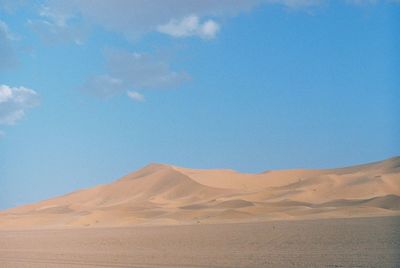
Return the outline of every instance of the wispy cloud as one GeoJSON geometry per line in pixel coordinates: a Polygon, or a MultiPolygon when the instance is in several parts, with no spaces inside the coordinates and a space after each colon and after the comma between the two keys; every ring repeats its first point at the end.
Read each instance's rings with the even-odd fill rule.
{"type": "Polygon", "coordinates": [[[4,36],[6,39],[11,40],[17,39],[16,38],[10,31],[8,25],[4,22],[0,20],[0,31],[4,36]]]}
{"type": "Polygon", "coordinates": [[[154,89],[164,89],[177,87],[183,82],[191,78],[184,72],[176,71],[172,70],[168,63],[150,54],[144,53],[135,53],[118,50],[107,50],[105,54],[106,58],[106,65],[107,73],[91,77],[82,87],[84,91],[99,97],[106,98],[114,96],[130,90],[136,92],[139,90],[154,89]]]}
{"type": "MultiPolygon", "coordinates": [[[[193,37],[209,38],[215,36],[219,28],[219,24],[215,19],[225,16],[230,16],[235,15],[243,11],[249,10],[264,2],[270,2],[265,0],[221,0],[217,1],[213,0],[154,0],[150,1],[136,0],[117,0],[113,1],[105,0],[96,0],[95,3],[90,0],[77,0],[63,1],[49,0],[41,12],[42,16],[56,24],[64,23],[64,26],[68,24],[68,17],[79,16],[86,22],[95,25],[99,25],[107,30],[120,33],[129,38],[135,39],[144,33],[158,31],[174,37],[193,37]],[[195,20],[201,20],[195,28],[191,28],[196,24],[195,20]]],[[[279,1],[284,4],[285,1],[279,1]]]]}
{"type": "Polygon", "coordinates": [[[82,90],[90,95],[97,97],[106,99],[122,93],[124,89],[123,81],[117,78],[115,78],[107,74],[103,75],[97,75],[89,78],[82,87],[82,90]]]}
{"type": "MultiPolygon", "coordinates": [[[[225,17],[231,17],[250,10],[262,5],[280,5],[292,9],[300,9],[329,4],[330,0],[209,0],[153,0],[149,1],[139,0],[72,0],[66,1],[46,0],[38,12],[41,19],[28,21],[32,28],[46,41],[70,41],[80,44],[84,41],[89,31],[89,25],[96,25],[110,31],[122,34],[130,39],[137,39],[140,35],[150,32],[160,32],[176,38],[191,37],[214,38],[221,28],[220,20],[225,17]]],[[[0,6],[8,10],[15,9],[27,0],[0,0],[0,6]]],[[[350,4],[368,4],[382,2],[399,3],[400,0],[340,0],[350,4]]]]}
{"type": "Polygon", "coordinates": [[[17,64],[17,60],[14,49],[13,48],[12,42],[16,39],[17,39],[15,35],[10,31],[8,25],[4,22],[0,20],[0,70],[3,69],[8,69],[15,66],[17,64]]]}
{"type": "Polygon", "coordinates": [[[27,110],[33,108],[39,104],[39,95],[34,90],[24,87],[12,87],[5,85],[0,85],[0,124],[13,125],[18,121],[23,118],[27,110]]]}
{"type": "Polygon", "coordinates": [[[51,44],[63,42],[73,42],[80,45],[86,40],[89,31],[88,26],[79,19],[79,17],[74,14],[70,13],[66,13],[59,9],[51,9],[45,6],[41,6],[39,13],[40,19],[28,20],[28,25],[33,31],[37,33],[42,40],[47,43],[51,44]]]}
{"type": "Polygon", "coordinates": [[[172,19],[166,24],[158,26],[158,31],[175,37],[181,37],[198,36],[205,39],[209,39],[214,38],[219,30],[220,26],[213,20],[208,20],[200,23],[199,17],[195,15],[190,15],[180,20],[172,19]]]}
{"type": "Polygon", "coordinates": [[[128,97],[135,101],[142,102],[145,100],[144,96],[141,94],[137,92],[133,91],[128,91],[127,94],[128,97]]]}
{"type": "Polygon", "coordinates": [[[172,70],[169,64],[160,58],[148,53],[129,52],[120,50],[108,50],[106,53],[106,61],[107,67],[111,75],[112,76],[122,80],[125,84],[130,85],[134,88],[139,89],[161,89],[174,87],[178,85],[189,78],[186,73],[172,70]]]}

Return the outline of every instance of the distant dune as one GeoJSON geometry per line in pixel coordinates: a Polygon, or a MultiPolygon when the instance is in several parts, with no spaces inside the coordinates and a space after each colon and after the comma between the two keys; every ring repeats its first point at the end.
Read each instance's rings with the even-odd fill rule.
{"type": "Polygon", "coordinates": [[[0,228],[47,228],[70,227],[108,227],[150,224],[185,224],[243,222],[251,222],[282,219],[335,218],[386,216],[400,215],[400,157],[396,157],[384,161],[339,169],[269,171],[257,174],[245,174],[230,170],[203,170],[183,168],[162,164],[151,164],[112,183],[74,192],[67,195],[47,200],[34,204],[19,207],[0,212],[0,228]]]}

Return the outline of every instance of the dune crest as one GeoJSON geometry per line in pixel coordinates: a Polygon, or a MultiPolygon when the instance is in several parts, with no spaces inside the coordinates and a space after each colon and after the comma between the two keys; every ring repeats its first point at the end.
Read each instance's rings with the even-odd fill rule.
{"type": "Polygon", "coordinates": [[[112,183],[74,192],[63,196],[28,205],[7,210],[0,213],[0,228],[39,228],[125,226],[140,224],[186,224],[260,221],[280,219],[329,218],[400,215],[400,156],[383,161],[345,168],[318,170],[296,170],[268,171],[256,174],[245,174],[230,170],[204,170],[183,168],[162,164],[151,164],[112,183]]]}

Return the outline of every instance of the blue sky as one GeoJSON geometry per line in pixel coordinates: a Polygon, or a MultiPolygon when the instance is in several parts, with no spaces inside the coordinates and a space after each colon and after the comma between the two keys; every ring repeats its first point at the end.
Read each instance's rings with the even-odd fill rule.
{"type": "Polygon", "coordinates": [[[35,201],[85,187],[108,182],[151,162],[160,162],[195,168],[230,168],[245,172],[258,172],[270,169],[335,167],[385,159],[400,154],[400,74],[400,4],[396,1],[315,1],[309,0],[255,1],[169,1],[96,1],[96,6],[88,0],[56,1],[14,1],[0,0],[0,209],[35,201]]]}

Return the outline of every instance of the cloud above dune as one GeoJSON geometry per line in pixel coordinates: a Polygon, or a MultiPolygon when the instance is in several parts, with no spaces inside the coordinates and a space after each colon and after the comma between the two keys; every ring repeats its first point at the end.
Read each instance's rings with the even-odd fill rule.
{"type": "MultiPolygon", "coordinates": [[[[223,29],[223,23],[226,19],[254,9],[262,5],[280,5],[292,9],[317,6],[330,1],[324,0],[203,0],[113,0],[72,0],[68,1],[49,0],[33,4],[38,16],[27,20],[27,25],[43,40],[48,43],[72,42],[79,45],[84,44],[91,29],[97,27],[110,32],[119,34],[127,38],[132,43],[146,33],[157,33],[172,38],[197,38],[205,40],[216,38],[223,29]]],[[[132,99],[139,100],[139,94],[132,98],[127,91],[137,93],[147,89],[155,89],[174,88],[191,77],[183,71],[175,71],[167,60],[158,58],[148,53],[134,53],[117,51],[105,55],[106,72],[88,78],[82,87],[86,92],[99,97],[106,98],[125,93],[132,99]]],[[[0,71],[16,64],[17,60],[13,46],[13,36],[7,25],[0,20],[0,71]]],[[[8,0],[0,0],[0,9],[11,11],[22,7],[29,1],[23,0],[14,1],[8,0]]],[[[378,2],[373,0],[343,0],[344,2],[354,4],[378,2]]],[[[394,0],[390,2],[399,2],[394,0]]]]}
{"type": "MultiPolygon", "coordinates": [[[[135,40],[144,33],[157,32],[176,38],[195,37],[206,39],[214,38],[221,29],[221,20],[249,11],[263,5],[279,5],[291,9],[299,9],[329,4],[330,0],[200,0],[116,0],[112,1],[106,0],[72,0],[66,1],[48,0],[41,3],[34,3],[38,18],[28,21],[29,25],[45,40],[70,41],[80,44],[85,40],[91,26],[99,26],[108,31],[122,34],[131,40],[135,40]]],[[[0,0],[0,9],[13,10],[25,6],[28,1],[24,0],[0,0]]],[[[400,0],[341,0],[341,2],[352,4],[372,4],[380,2],[399,3],[400,0]]]]}
{"type": "Polygon", "coordinates": [[[60,30],[64,30],[72,17],[81,17],[87,24],[98,25],[109,31],[120,33],[131,39],[135,39],[141,35],[150,32],[158,32],[166,34],[172,37],[182,38],[185,37],[199,37],[205,39],[209,39],[215,37],[220,27],[219,19],[226,17],[231,17],[243,12],[249,11],[263,4],[276,4],[285,6],[289,8],[294,8],[317,5],[323,0],[221,0],[217,1],[213,0],[154,0],[150,1],[144,0],[117,0],[113,1],[105,0],[77,0],[63,1],[49,0],[39,13],[48,23],[59,26],[63,24],[60,30]]]}
{"type": "MultiPolygon", "coordinates": [[[[202,0],[113,0],[73,0],[67,1],[47,0],[38,10],[38,18],[29,22],[30,27],[39,34],[42,39],[51,43],[63,41],[72,42],[80,45],[84,43],[91,28],[97,28],[124,36],[132,45],[142,36],[148,33],[157,33],[174,39],[195,38],[206,40],[217,38],[219,32],[223,30],[223,22],[227,19],[252,10],[262,5],[279,5],[289,9],[298,9],[318,6],[329,1],[323,0],[202,0]]],[[[105,58],[106,66],[106,72],[88,78],[81,88],[89,94],[103,98],[107,98],[125,93],[131,98],[127,92],[141,92],[146,89],[155,88],[175,88],[190,77],[185,72],[173,70],[167,60],[157,58],[147,53],[134,53],[118,51],[106,54],[105,58]]],[[[139,100],[138,94],[134,99],[139,100]]]]}
{"type": "Polygon", "coordinates": [[[0,124],[12,125],[23,118],[27,110],[31,109],[39,104],[39,96],[36,91],[25,87],[12,87],[5,85],[0,85],[0,124]]]}
{"type": "MultiPolygon", "coordinates": [[[[141,53],[118,50],[107,50],[105,54],[106,62],[106,67],[107,73],[90,77],[83,86],[82,90],[92,95],[103,98],[108,98],[128,91],[137,92],[138,90],[155,89],[163,89],[174,88],[191,78],[185,72],[173,70],[167,62],[153,55],[146,53],[141,53]]],[[[136,94],[127,95],[131,98],[137,100],[144,99],[136,94]]]]}
{"type": "Polygon", "coordinates": [[[210,36],[216,33],[217,25],[216,21],[209,19],[199,25],[194,32],[192,28],[191,21],[206,17],[221,17],[229,14],[233,15],[244,10],[249,10],[262,2],[259,0],[239,0],[233,1],[223,0],[217,1],[205,0],[201,1],[193,0],[155,0],[151,1],[137,0],[118,0],[114,1],[100,0],[95,1],[87,0],[72,0],[70,1],[48,1],[41,14],[47,19],[56,23],[61,21],[68,22],[67,18],[75,16],[80,16],[85,19],[88,23],[101,26],[107,30],[120,33],[130,38],[136,38],[142,34],[149,32],[156,31],[167,34],[174,37],[184,37],[197,36],[199,37],[210,36]]]}

